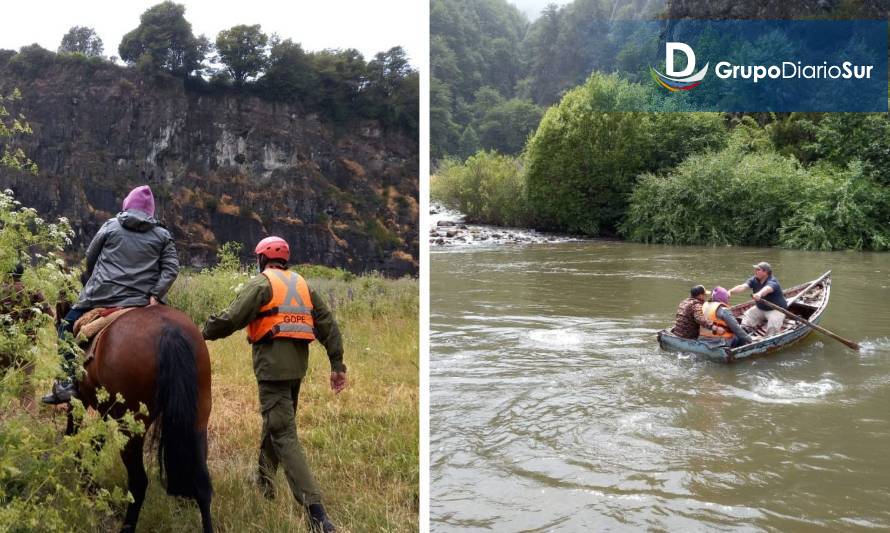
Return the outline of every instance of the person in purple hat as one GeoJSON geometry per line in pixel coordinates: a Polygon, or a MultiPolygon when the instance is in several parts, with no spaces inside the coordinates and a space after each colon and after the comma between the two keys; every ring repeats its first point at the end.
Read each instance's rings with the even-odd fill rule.
{"type": "MultiPolygon", "coordinates": [[[[73,333],[74,322],[89,310],[98,307],[135,307],[161,303],[178,275],[179,263],[173,239],[169,231],[154,218],[155,204],[151,189],[147,186],[140,186],[132,190],[123,201],[122,211],[103,225],[89,245],[86,254],[85,282],[76,302],[58,326],[59,339],[73,333]]],[[[52,393],[43,397],[43,402],[53,404],[68,402],[76,390],[76,356],[60,342],[61,367],[66,376],[54,384],[52,393]]]]}
{"type": "Polygon", "coordinates": [[[731,311],[728,305],[730,296],[729,291],[721,286],[716,286],[711,293],[711,300],[702,305],[702,314],[705,320],[711,325],[707,327],[702,326],[699,332],[699,339],[719,341],[731,347],[735,347],[750,343],[751,339],[741,326],[731,311]]]}

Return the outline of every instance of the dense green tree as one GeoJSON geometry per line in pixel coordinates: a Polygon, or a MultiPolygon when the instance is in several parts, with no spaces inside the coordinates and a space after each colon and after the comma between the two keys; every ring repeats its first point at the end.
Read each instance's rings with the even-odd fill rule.
{"type": "Polygon", "coordinates": [[[811,177],[795,160],[779,155],[768,148],[752,150],[746,139],[734,135],[733,143],[723,151],[691,155],[666,177],[650,173],[644,174],[631,197],[623,232],[629,238],[636,241],[675,244],[691,244],[772,246],[778,243],[780,227],[793,214],[792,203],[802,199],[811,177]]]}
{"type": "Polygon", "coordinates": [[[306,53],[300,45],[289,40],[280,41],[272,37],[268,67],[257,83],[261,91],[269,97],[299,103],[309,108],[322,110],[327,116],[339,122],[357,118],[370,118],[380,120],[383,126],[402,128],[410,134],[416,134],[419,120],[419,74],[411,66],[404,49],[398,47],[376,54],[374,59],[367,64],[360,53],[354,49],[342,50],[325,50],[314,53],[306,53]]]}
{"type": "Polygon", "coordinates": [[[468,106],[472,113],[472,121],[480,121],[488,111],[504,102],[504,96],[496,89],[490,86],[483,86],[475,92],[473,102],[468,106]]]}
{"type": "Polygon", "coordinates": [[[80,26],[73,26],[62,38],[58,51],[60,53],[80,53],[90,57],[102,57],[104,50],[103,40],[98,36],[93,28],[80,26]]]}
{"type": "Polygon", "coordinates": [[[317,79],[312,62],[312,57],[304,51],[300,44],[288,39],[281,41],[274,39],[270,51],[268,67],[259,82],[260,86],[268,95],[281,100],[292,100],[315,103],[317,79]]]}
{"type": "Polygon", "coordinates": [[[266,47],[268,43],[268,37],[261,30],[260,25],[237,25],[227,30],[219,31],[215,43],[220,62],[225,65],[236,85],[241,85],[249,78],[255,77],[266,67],[268,60],[266,53],[266,47]]]}
{"type": "Polygon", "coordinates": [[[403,47],[398,46],[377,54],[367,67],[367,84],[362,90],[364,96],[362,105],[363,115],[380,117],[386,126],[401,125],[412,131],[417,131],[419,116],[419,75],[411,66],[403,47]]]}
{"type": "Polygon", "coordinates": [[[518,9],[504,0],[432,0],[430,8],[431,56],[431,87],[437,87],[431,95],[431,132],[436,132],[432,139],[431,153],[435,157],[454,152],[458,147],[458,141],[464,131],[476,118],[472,109],[477,91],[484,87],[489,87],[501,95],[512,95],[516,83],[524,77],[524,66],[520,46],[529,22],[518,9]],[[443,106],[446,102],[449,107],[447,113],[443,106]]]}
{"type": "Polygon", "coordinates": [[[361,53],[353,48],[343,50],[326,50],[313,54],[313,63],[318,82],[318,89],[316,96],[322,109],[334,120],[341,122],[354,118],[358,115],[359,93],[366,81],[367,66],[361,53]]]}
{"type": "Polygon", "coordinates": [[[452,111],[453,103],[450,88],[447,84],[435,78],[430,78],[430,136],[431,140],[430,151],[431,158],[435,160],[443,158],[448,154],[456,154],[458,147],[458,126],[454,119],[452,111]]]}
{"type": "Polygon", "coordinates": [[[153,70],[166,70],[180,76],[186,76],[199,69],[204,58],[210,48],[210,44],[206,37],[194,37],[191,25],[185,18],[185,7],[167,0],[148,9],[141,15],[139,26],[125,35],[120,43],[119,52],[121,59],[131,64],[138,64],[153,70]]]}
{"type": "Polygon", "coordinates": [[[43,48],[36,43],[31,45],[22,47],[8,62],[9,67],[16,73],[26,78],[32,79],[41,73],[46,71],[52,67],[56,61],[56,54],[43,48]]]}
{"type": "Polygon", "coordinates": [[[376,54],[374,59],[368,65],[368,81],[376,87],[382,89],[381,94],[389,95],[397,91],[399,86],[404,79],[414,71],[410,64],[405,51],[402,47],[396,46],[387,51],[376,54]]]}
{"type": "Polygon", "coordinates": [[[528,100],[511,99],[502,102],[490,108],[477,123],[479,131],[479,145],[488,150],[494,150],[506,154],[519,154],[524,147],[530,133],[534,131],[541,119],[543,113],[542,109],[528,100]]]}
{"type": "Polygon", "coordinates": [[[562,12],[555,4],[550,4],[542,13],[540,17],[531,27],[522,47],[529,58],[529,65],[527,90],[531,93],[525,96],[539,103],[551,103],[556,100],[560,92],[570,85],[562,71],[562,57],[564,53],[560,40],[562,12]]]}
{"type": "Polygon", "coordinates": [[[721,146],[726,137],[722,116],[715,113],[667,113],[615,112],[614,109],[641,109],[651,98],[650,89],[626,81],[615,75],[593,74],[584,85],[567,93],[560,103],[547,111],[527,147],[528,199],[540,226],[549,229],[596,235],[615,235],[626,210],[628,194],[632,191],[639,173],[661,170],[693,153],[721,146]]]}
{"type": "Polygon", "coordinates": [[[465,158],[475,153],[480,143],[479,137],[475,130],[472,126],[467,126],[462,133],[458,142],[458,149],[455,155],[461,158],[465,158]]]}

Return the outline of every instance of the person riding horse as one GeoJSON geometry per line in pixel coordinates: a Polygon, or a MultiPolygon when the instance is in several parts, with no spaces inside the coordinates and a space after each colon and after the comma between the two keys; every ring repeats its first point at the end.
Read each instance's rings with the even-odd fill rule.
{"type": "Polygon", "coordinates": [[[67,334],[73,334],[74,323],[89,310],[99,307],[137,307],[155,304],[162,301],[178,275],[179,263],[173,239],[169,231],[154,218],[155,204],[151,189],[147,186],[141,186],[133,189],[124,199],[121,212],[104,224],[91,242],[87,250],[86,282],[76,302],[58,326],[61,366],[66,378],[55,382],[52,393],[43,397],[42,401],[51,404],[67,403],[77,391],[76,376],[77,369],[76,356],[62,341],[67,334]]]}

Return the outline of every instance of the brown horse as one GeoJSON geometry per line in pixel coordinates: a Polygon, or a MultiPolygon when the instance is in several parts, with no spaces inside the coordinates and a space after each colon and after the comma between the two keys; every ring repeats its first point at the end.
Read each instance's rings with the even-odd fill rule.
{"type": "MultiPolygon", "coordinates": [[[[200,509],[204,533],[212,532],[210,509],[212,490],[207,464],[207,426],[211,408],[211,386],[209,354],[201,333],[192,321],[182,312],[163,305],[153,305],[129,311],[116,320],[95,339],[94,356],[86,365],[86,373],[78,385],[79,396],[85,405],[96,409],[105,416],[120,417],[128,410],[138,413],[140,402],[148,407],[148,416],[138,415],[147,429],[154,423],[153,440],[156,444],[161,477],[168,494],[195,499],[200,509]],[[100,386],[109,391],[112,400],[118,392],[126,400],[122,403],[101,404],[97,400],[96,391],[100,386]]],[[[148,482],[143,462],[144,435],[133,435],[120,454],[128,472],[128,488],[134,500],[128,507],[121,531],[134,531],[144,499],[148,482]]],[[[75,430],[73,419],[69,416],[69,433],[75,430]]]]}

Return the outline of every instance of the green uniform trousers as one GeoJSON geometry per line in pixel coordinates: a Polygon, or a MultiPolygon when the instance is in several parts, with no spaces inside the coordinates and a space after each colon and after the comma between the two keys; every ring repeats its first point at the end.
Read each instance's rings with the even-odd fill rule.
{"type": "Polygon", "coordinates": [[[292,492],[297,501],[304,506],[321,503],[321,494],[311,473],[302,447],[297,437],[295,417],[301,380],[258,381],[259,399],[263,422],[261,444],[259,458],[259,475],[271,483],[279,465],[281,464],[292,492]]]}

